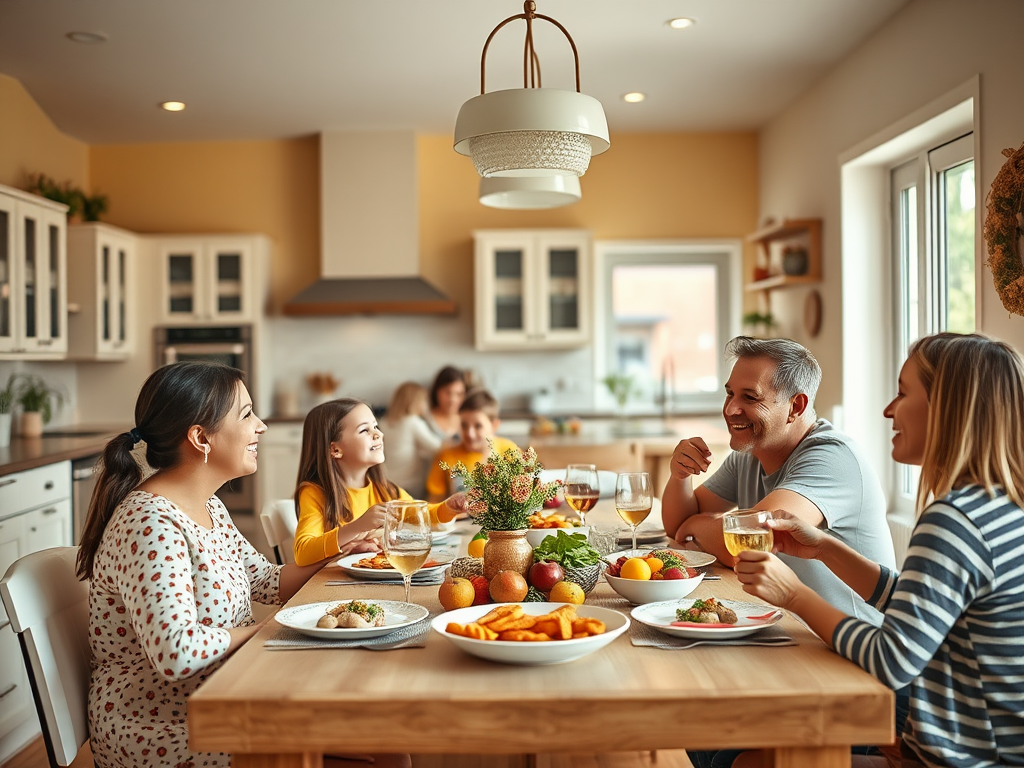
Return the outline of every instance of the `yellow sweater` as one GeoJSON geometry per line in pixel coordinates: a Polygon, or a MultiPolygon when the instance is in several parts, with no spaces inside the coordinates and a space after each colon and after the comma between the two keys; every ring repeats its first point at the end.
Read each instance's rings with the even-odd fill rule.
{"type": "MultiPolygon", "coordinates": [[[[453,467],[459,460],[470,470],[485,460],[488,456],[481,452],[469,451],[461,443],[447,448],[442,448],[437,455],[428,475],[426,483],[426,490],[429,498],[446,497],[452,494],[456,490],[451,484],[450,474],[441,469],[438,462],[443,461],[453,467]]],[[[507,438],[496,436],[492,438],[494,451],[500,455],[510,448],[517,448],[516,444],[507,438]]]]}
{"type": "MultiPolygon", "coordinates": [[[[299,491],[299,510],[294,545],[295,562],[300,566],[314,564],[326,558],[341,554],[337,538],[338,527],[325,532],[325,519],[324,512],[326,496],[324,490],[312,484],[304,484],[299,491]]],[[[371,482],[365,488],[347,488],[348,503],[355,520],[363,515],[369,507],[391,500],[378,495],[371,482]]],[[[454,518],[455,513],[442,503],[428,505],[432,523],[447,522],[454,518]]],[[[412,498],[406,491],[400,489],[398,498],[408,500],[412,498]]]]}

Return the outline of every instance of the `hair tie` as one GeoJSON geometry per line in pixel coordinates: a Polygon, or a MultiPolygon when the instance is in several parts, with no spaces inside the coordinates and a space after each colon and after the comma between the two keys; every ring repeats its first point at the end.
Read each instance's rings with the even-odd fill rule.
{"type": "Polygon", "coordinates": [[[132,447],[139,443],[143,438],[140,432],[137,427],[131,429],[128,433],[132,439],[133,443],[132,447]]]}

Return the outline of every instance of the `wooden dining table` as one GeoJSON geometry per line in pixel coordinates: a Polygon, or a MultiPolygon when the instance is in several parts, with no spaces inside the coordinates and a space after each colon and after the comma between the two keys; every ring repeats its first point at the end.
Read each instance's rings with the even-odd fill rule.
{"type": "MultiPolygon", "coordinates": [[[[628,632],[586,658],[551,666],[507,666],[468,655],[436,632],[429,632],[425,646],[392,650],[342,649],[269,650],[262,644],[280,628],[271,620],[190,698],[188,712],[191,745],[195,750],[232,753],[235,767],[309,768],[321,765],[321,754],[336,752],[511,755],[518,754],[763,748],[774,751],[775,768],[849,767],[851,744],[890,744],[894,739],[893,692],[858,667],[837,655],[793,616],[787,614],[779,625],[797,642],[783,647],[719,646],[712,644],[675,650],[632,646],[628,632]]],[[[336,565],[324,567],[288,602],[292,605],[353,598],[402,600],[402,586],[364,582],[328,586],[343,573],[336,565]]],[[[708,570],[723,577],[702,582],[692,596],[756,601],[744,593],[731,570],[714,565],[708,570]]],[[[411,600],[438,614],[437,586],[413,586],[411,600]]],[[[587,598],[618,598],[603,579],[587,598]]],[[[461,523],[462,548],[474,530],[461,523]]]]}

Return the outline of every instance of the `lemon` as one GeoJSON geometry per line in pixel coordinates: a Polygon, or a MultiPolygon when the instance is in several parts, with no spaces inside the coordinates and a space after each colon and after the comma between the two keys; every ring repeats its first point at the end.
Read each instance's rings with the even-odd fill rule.
{"type": "Polygon", "coordinates": [[[633,580],[650,580],[652,573],[651,568],[645,559],[641,558],[630,558],[621,566],[620,577],[633,580]]]}
{"type": "Polygon", "coordinates": [[[560,581],[553,585],[548,598],[549,602],[568,603],[578,605],[583,604],[585,600],[585,594],[583,590],[579,585],[572,582],[560,581]]]}
{"type": "Polygon", "coordinates": [[[652,573],[657,573],[661,571],[664,566],[664,562],[660,559],[656,557],[651,556],[644,558],[650,568],[652,573]]]}
{"type": "Polygon", "coordinates": [[[470,541],[467,552],[470,557],[479,558],[483,558],[483,552],[487,539],[487,534],[481,531],[470,541]]]}

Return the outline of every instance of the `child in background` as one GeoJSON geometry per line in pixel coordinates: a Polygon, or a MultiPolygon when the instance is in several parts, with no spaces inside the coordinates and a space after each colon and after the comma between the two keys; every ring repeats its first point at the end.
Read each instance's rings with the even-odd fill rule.
{"type": "MultiPolygon", "coordinates": [[[[344,398],[319,405],[310,411],[304,422],[302,447],[295,499],[298,517],[294,548],[295,563],[304,565],[342,554],[380,551],[379,543],[368,536],[383,526],[386,501],[412,498],[409,494],[387,479],[382,465],[385,459],[383,435],[369,406],[356,399],[344,398]]],[[[450,521],[463,509],[465,496],[460,494],[429,507],[433,523],[450,521]]]]}
{"type": "Polygon", "coordinates": [[[463,489],[453,487],[449,474],[440,468],[439,462],[443,461],[451,466],[460,461],[470,470],[486,459],[490,452],[487,440],[493,440],[493,450],[500,454],[510,448],[517,448],[516,444],[505,438],[495,436],[495,432],[500,424],[498,402],[488,391],[480,389],[468,394],[459,409],[461,436],[461,443],[440,450],[428,475],[426,487],[429,501],[437,501],[452,493],[463,489]]]}
{"type": "Polygon", "coordinates": [[[395,390],[383,421],[383,425],[387,439],[388,473],[395,483],[417,498],[425,498],[425,482],[429,464],[442,445],[442,438],[431,430],[424,418],[428,408],[428,391],[421,385],[410,381],[402,384],[395,390]]]}

